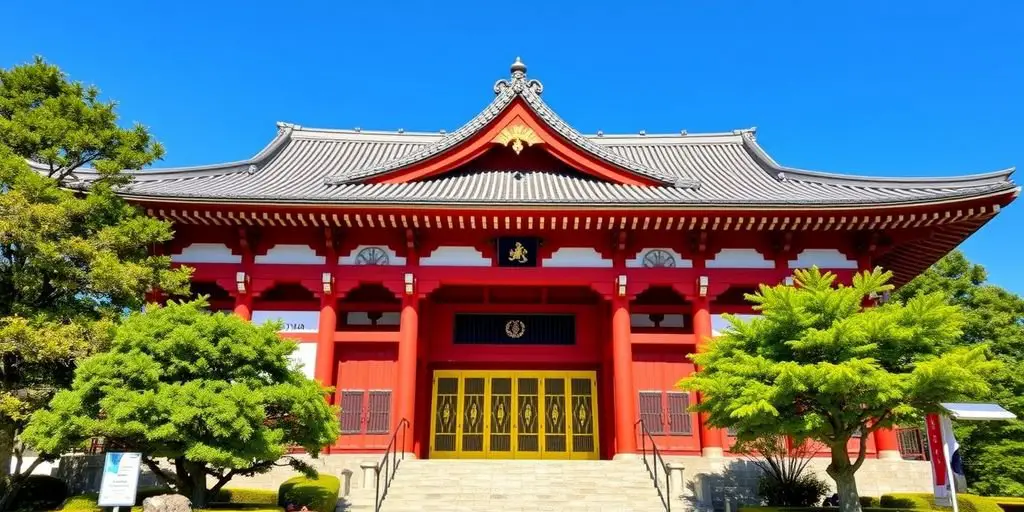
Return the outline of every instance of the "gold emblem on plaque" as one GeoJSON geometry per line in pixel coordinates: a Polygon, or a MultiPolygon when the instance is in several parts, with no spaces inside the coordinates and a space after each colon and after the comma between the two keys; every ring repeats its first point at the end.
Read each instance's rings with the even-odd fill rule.
{"type": "Polygon", "coordinates": [[[514,262],[524,264],[528,262],[528,256],[529,252],[527,248],[520,242],[515,242],[514,246],[509,252],[508,260],[514,262]]]}
{"type": "Polygon", "coordinates": [[[492,142],[505,146],[510,145],[518,156],[525,147],[525,145],[543,144],[543,140],[529,127],[521,123],[507,126],[492,139],[492,142]]]}
{"type": "Polygon", "coordinates": [[[525,324],[520,320],[511,320],[506,323],[505,328],[505,332],[508,337],[513,339],[517,339],[522,337],[525,333],[525,324]]]}

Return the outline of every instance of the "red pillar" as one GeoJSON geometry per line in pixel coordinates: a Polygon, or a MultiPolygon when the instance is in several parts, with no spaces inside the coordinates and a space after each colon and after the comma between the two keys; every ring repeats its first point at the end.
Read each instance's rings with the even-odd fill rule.
{"type": "Polygon", "coordinates": [[[874,432],[874,440],[877,455],[879,459],[893,459],[898,460],[903,458],[899,450],[899,445],[896,430],[880,428],[874,432]]]}
{"type": "Polygon", "coordinates": [[[397,401],[398,405],[396,423],[404,418],[408,421],[410,426],[405,436],[405,444],[402,449],[406,452],[413,453],[414,445],[414,422],[416,394],[416,380],[418,341],[418,299],[414,296],[405,295],[400,318],[400,331],[398,353],[398,378],[397,401]]]}
{"type": "Polygon", "coordinates": [[[334,378],[335,360],[335,342],[334,337],[337,326],[336,297],[333,293],[324,293],[321,298],[321,305],[319,317],[315,373],[315,377],[323,386],[331,386],[335,384],[334,378]]]}
{"type": "MultiPolygon", "coordinates": [[[[693,306],[693,323],[698,352],[703,352],[712,336],[712,331],[709,301],[706,297],[694,297],[692,302],[693,306]]],[[[700,440],[703,457],[723,457],[723,431],[712,427],[707,424],[707,413],[702,413],[699,418],[700,428],[700,440]]],[[[702,397],[698,395],[696,400],[700,401],[702,397]]]]}
{"type": "Polygon", "coordinates": [[[252,296],[248,293],[239,293],[235,298],[234,314],[247,321],[251,320],[252,310],[252,296]]]}
{"type": "Polygon", "coordinates": [[[636,453],[636,435],[634,431],[636,416],[636,411],[633,393],[631,335],[630,315],[628,305],[628,298],[616,298],[613,302],[612,327],[612,349],[615,422],[616,455],[636,453]]]}

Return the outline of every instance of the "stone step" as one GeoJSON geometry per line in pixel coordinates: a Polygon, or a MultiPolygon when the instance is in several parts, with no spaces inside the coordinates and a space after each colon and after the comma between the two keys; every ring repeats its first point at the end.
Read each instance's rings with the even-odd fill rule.
{"type": "Polygon", "coordinates": [[[398,470],[382,509],[386,512],[437,510],[454,511],[571,511],[657,512],[663,509],[658,493],[642,463],[638,461],[454,460],[405,460],[398,470]]]}

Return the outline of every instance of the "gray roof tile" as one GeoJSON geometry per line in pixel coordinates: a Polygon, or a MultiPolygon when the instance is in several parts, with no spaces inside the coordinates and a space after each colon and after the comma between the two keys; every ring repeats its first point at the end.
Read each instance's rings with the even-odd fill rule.
{"type": "MultiPolygon", "coordinates": [[[[701,135],[585,136],[575,131],[540,100],[541,84],[521,74],[495,84],[496,99],[484,111],[460,129],[448,135],[404,132],[380,132],[310,129],[281,122],[276,138],[252,159],[227,164],[177,169],[137,171],[126,196],[221,201],[362,204],[407,203],[440,204],[564,205],[639,206],[644,204],[690,206],[741,205],[783,207],[790,205],[818,206],[923,202],[947,198],[979,196],[1017,188],[1010,178],[1013,169],[988,174],[947,178],[880,178],[822,173],[779,166],[756,142],[753,130],[701,135]],[[463,141],[495,117],[516,97],[522,97],[538,116],[581,149],[625,169],[664,184],[652,186],[630,186],[615,184],[558,169],[517,173],[500,169],[470,169],[404,184],[368,184],[363,181],[439,153],[463,141]]],[[[77,173],[84,187],[94,175],[88,169],[77,173]]]]}

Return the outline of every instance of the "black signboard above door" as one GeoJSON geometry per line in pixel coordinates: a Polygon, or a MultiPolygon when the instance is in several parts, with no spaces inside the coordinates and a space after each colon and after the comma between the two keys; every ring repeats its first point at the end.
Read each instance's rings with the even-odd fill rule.
{"type": "Polygon", "coordinates": [[[503,237],[497,239],[497,252],[498,266],[503,267],[538,267],[538,255],[539,239],[536,237],[503,237]]]}
{"type": "Polygon", "coordinates": [[[575,324],[575,316],[570,314],[480,314],[460,313],[455,315],[454,324],[454,344],[541,345],[571,345],[576,343],[575,324]]]}

